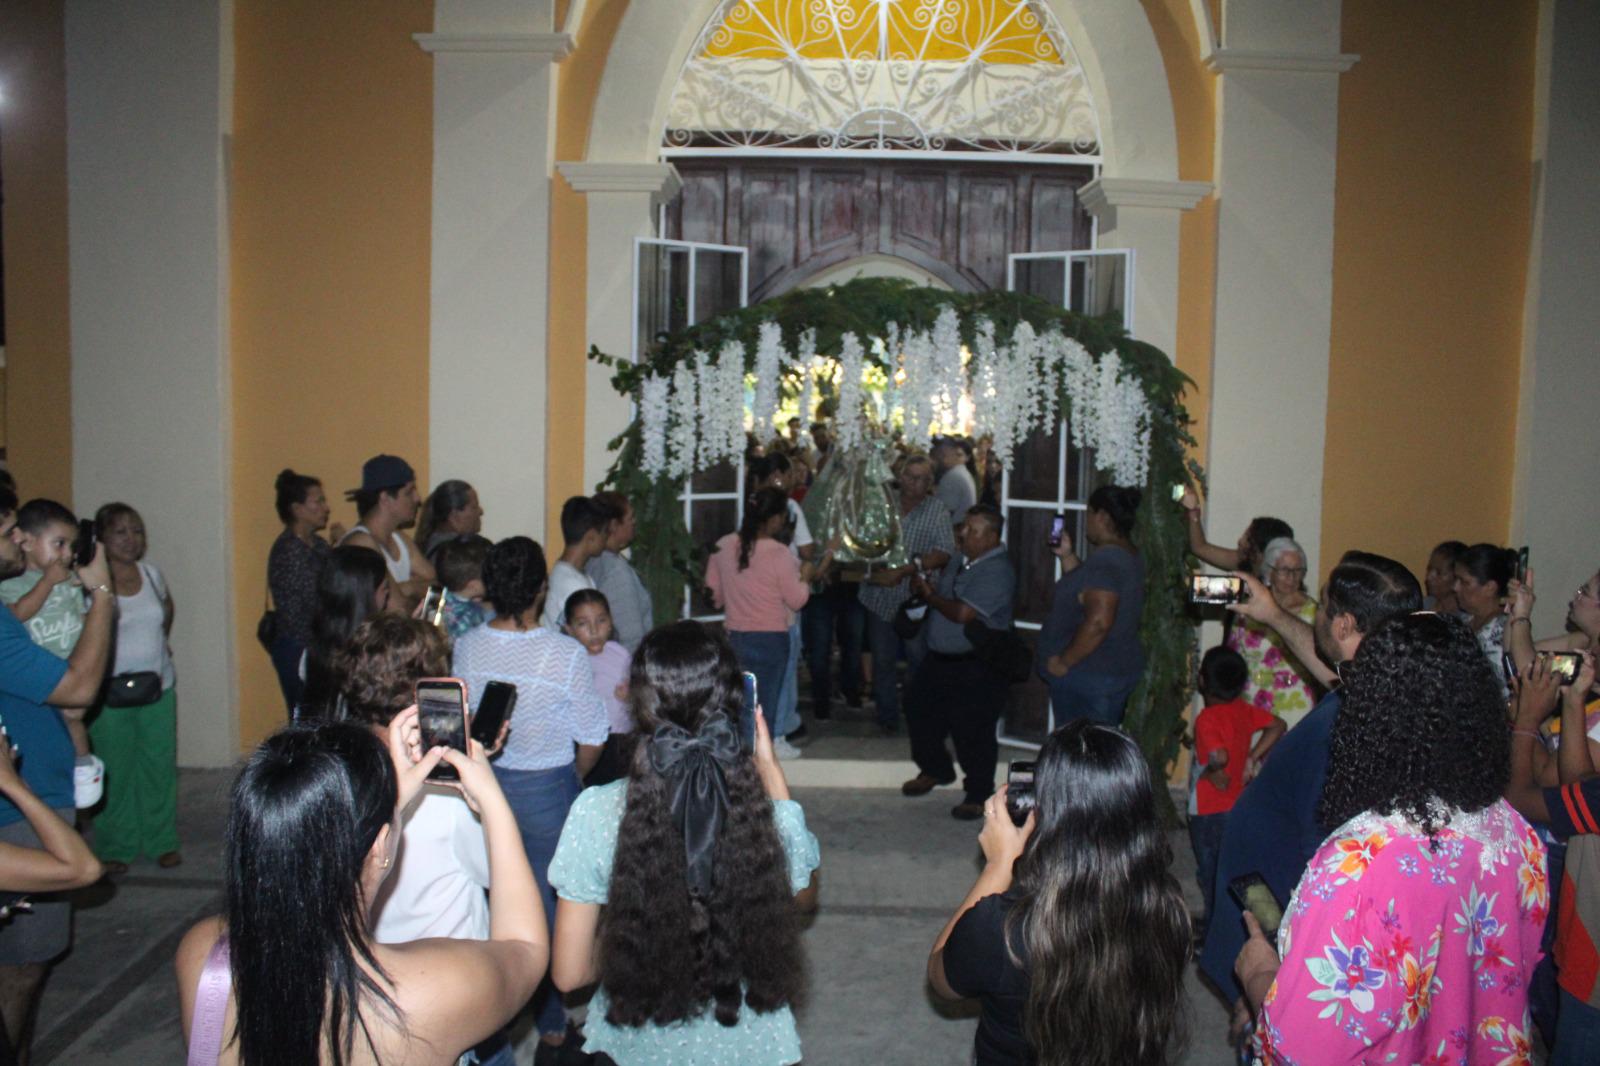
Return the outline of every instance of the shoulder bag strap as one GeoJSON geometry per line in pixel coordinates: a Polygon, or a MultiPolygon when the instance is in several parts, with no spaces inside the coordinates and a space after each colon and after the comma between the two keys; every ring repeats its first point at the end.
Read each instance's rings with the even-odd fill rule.
{"type": "Polygon", "coordinates": [[[230,957],[227,937],[220,936],[208,956],[201,975],[190,1029],[187,1066],[217,1066],[223,1045],[227,1005],[231,989],[230,957]]]}

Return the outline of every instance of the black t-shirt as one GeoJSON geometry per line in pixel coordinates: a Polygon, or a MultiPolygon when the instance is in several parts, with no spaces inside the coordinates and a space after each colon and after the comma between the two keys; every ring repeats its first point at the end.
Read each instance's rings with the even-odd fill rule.
{"type": "Polygon", "coordinates": [[[1024,1015],[1029,989],[1026,956],[1018,929],[1012,930],[1013,949],[1024,964],[1020,967],[1013,963],[1005,943],[1005,918],[1017,899],[1010,894],[983,897],[958,921],[943,951],[945,978],[955,993],[980,1000],[981,1014],[975,1040],[976,1066],[1031,1066],[1036,1061],[1024,1035],[1024,1015]]]}

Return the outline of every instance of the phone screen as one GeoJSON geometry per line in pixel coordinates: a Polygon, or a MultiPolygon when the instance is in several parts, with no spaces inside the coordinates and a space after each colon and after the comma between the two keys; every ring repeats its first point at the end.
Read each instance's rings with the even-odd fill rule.
{"type": "Polygon", "coordinates": [[[1516,577],[1521,582],[1526,582],[1529,567],[1530,555],[1530,547],[1524,546],[1517,552],[1517,558],[1516,577]]]}
{"type": "Polygon", "coordinates": [[[1247,874],[1229,882],[1229,892],[1241,907],[1254,915],[1264,934],[1270,939],[1275,938],[1283,918],[1282,907],[1270,887],[1259,874],[1247,874]]]}
{"type": "Polygon", "coordinates": [[[1059,546],[1062,542],[1065,530],[1066,516],[1059,513],[1054,516],[1048,539],[1049,546],[1053,548],[1059,546]]]}
{"type": "Polygon", "coordinates": [[[1245,598],[1242,579],[1229,575],[1217,575],[1195,574],[1190,576],[1189,598],[1191,603],[1202,604],[1227,604],[1240,602],[1245,598]]]}
{"type": "Polygon", "coordinates": [[[748,748],[754,748],[755,718],[759,701],[758,685],[756,675],[748,671],[742,672],[744,703],[741,724],[741,734],[748,748]]]}
{"type": "MultiPolygon", "coordinates": [[[[457,679],[425,679],[417,683],[416,692],[422,748],[424,752],[436,746],[451,747],[463,753],[467,752],[467,721],[465,684],[457,679]]],[[[441,761],[429,775],[430,779],[453,780],[458,778],[456,769],[441,761]]]]}
{"type": "Polygon", "coordinates": [[[1574,684],[1583,660],[1578,652],[1549,652],[1550,668],[1551,673],[1558,679],[1558,683],[1563,686],[1574,684]]]}
{"type": "Polygon", "coordinates": [[[509,717],[515,705],[518,691],[514,684],[501,681],[491,681],[485,684],[477,709],[472,715],[471,736],[487,748],[493,745],[503,724],[509,717]]]}
{"type": "Polygon", "coordinates": [[[425,593],[420,613],[420,619],[438,627],[441,623],[444,602],[444,591],[442,587],[436,586],[430,586],[425,593]]]}

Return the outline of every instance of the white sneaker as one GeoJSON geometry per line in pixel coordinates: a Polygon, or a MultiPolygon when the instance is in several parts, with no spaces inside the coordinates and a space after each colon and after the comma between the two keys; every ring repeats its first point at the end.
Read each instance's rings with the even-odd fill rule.
{"type": "Polygon", "coordinates": [[[779,760],[790,760],[802,757],[803,753],[800,749],[791,744],[786,738],[780,737],[773,742],[774,753],[779,760]]]}
{"type": "Polygon", "coordinates": [[[84,809],[94,806],[102,798],[104,786],[104,762],[91,753],[77,757],[74,768],[75,806],[79,809],[84,809]]]}

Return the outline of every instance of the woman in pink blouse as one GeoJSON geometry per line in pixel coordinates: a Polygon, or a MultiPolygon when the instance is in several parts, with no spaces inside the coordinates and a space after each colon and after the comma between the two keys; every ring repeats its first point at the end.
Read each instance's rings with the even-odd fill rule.
{"type": "Polygon", "coordinates": [[[1387,1062],[1524,1066],[1532,1060],[1526,985],[1540,956],[1540,935],[1549,907],[1545,848],[1526,821],[1501,798],[1509,772],[1509,732],[1498,684],[1469,629],[1455,618],[1422,611],[1391,620],[1366,637],[1344,673],[1344,702],[1331,736],[1328,772],[1318,813],[1324,824],[1336,826],[1307,868],[1288,905],[1276,952],[1248,914],[1251,935],[1235,966],[1250,1003],[1259,1005],[1255,1051],[1265,1062],[1283,1064],[1387,1062]]]}
{"type": "MultiPolygon", "coordinates": [[[[716,605],[725,610],[725,628],[741,670],[755,675],[762,712],[776,737],[774,718],[788,666],[790,624],[794,614],[808,602],[811,581],[832,559],[832,548],[815,560],[801,563],[777,537],[788,522],[787,497],[781,489],[767,488],[755,491],[746,502],[740,529],[719,539],[706,567],[706,585],[716,605]]],[[[747,747],[753,740],[753,708],[747,708],[741,727],[747,747]]]]}

